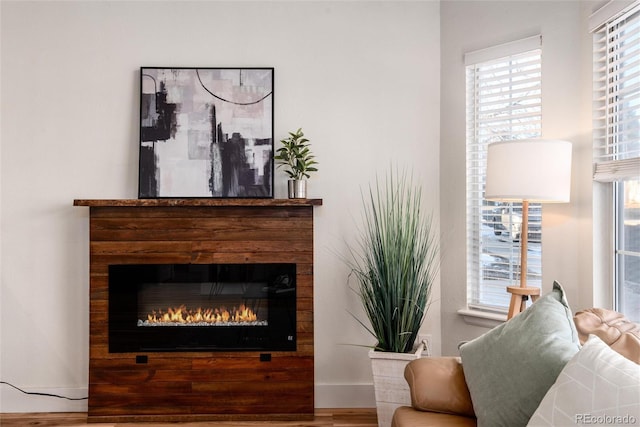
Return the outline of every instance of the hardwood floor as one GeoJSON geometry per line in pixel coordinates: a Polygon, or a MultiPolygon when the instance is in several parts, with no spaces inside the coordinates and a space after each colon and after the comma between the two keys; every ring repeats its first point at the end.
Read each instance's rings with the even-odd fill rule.
{"type": "Polygon", "coordinates": [[[357,409],[316,409],[314,421],[306,421],[267,422],[255,421],[219,421],[176,423],[88,423],[86,413],[45,413],[23,414],[0,414],[0,427],[25,427],[29,426],[48,427],[171,427],[179,426],[184,427],[201,427],[205,426],[228,427],[377,427],[376,408],[359,408],[357,409]]]}

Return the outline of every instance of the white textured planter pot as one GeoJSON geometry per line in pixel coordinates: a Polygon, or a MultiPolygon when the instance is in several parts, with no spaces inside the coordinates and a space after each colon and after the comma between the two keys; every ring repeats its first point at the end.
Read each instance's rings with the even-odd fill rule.
{"type": "Polygon", "coordinates": [[[404,369],[409,362],[418,358],[429,356],[427,347],[420,343],[415,353],[401,353],[383,352],[370,350],[369,355],[371,361],[373,376],[376,401],[378,424],[379,427],[390,427],[393,414],[396,409],[400,406],[411,406],[411,401],[409,388],[404,376],[404,369]]]}

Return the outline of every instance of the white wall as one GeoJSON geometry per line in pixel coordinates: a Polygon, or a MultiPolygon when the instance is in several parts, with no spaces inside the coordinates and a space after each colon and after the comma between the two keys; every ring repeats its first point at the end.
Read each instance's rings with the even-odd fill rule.
{"type": "MultiPolygon", "coordinates": [[[[75,198],[137,198],[139,66],[275,66],[275,134],[277,140],[301,126],[312,141],[321,171],[310,181],[309,196],[324,198],[324,205],[316,209],[315,283],[316,407],[374,406],[367,348],[348,345],[373,343],[346,311],[359,311],[356,297],[346,288],[347,271],[337,256],[354,234],[354,222],[360,212],[359,189],[392,163],[412,168],[421,176],[428,205],[439,220],[439,70],[439,2],[326,2],[120,1],[22,2],[1,1],[2,126],[0,210],[1,224],[0,379],[30,390],[58,392],[76,396],[86,395],[88,375],[88,209],[71,206],[75,198]]],[[[84,410],[86,403],[25,396],[1,385],[0,412],[84,410]]],[[[437,353],[440,339],[439,303],[434,303],[423,330],[434,335],[437,353]]],[[[276,197],[285,197],[284,174],[278,174],[276,197]]]]}
{"type": "Polygon", "coordinates": [[[442,354],[456,354],[459,341],[471,339],[486,331],[484,327],[467,325],[457,311],[466,307],[465,236],[465,85],[464,53],[538,34],[543,35],[542,62],[543,138],[567,139],[573,143],[572,194],[570,204],[543,206],[543,293],[548,292],[554,280],[558,280],[564,287],[573,311],[603,303],[597,300],[593,285],[592,200],[591,161],[591,40],[586,22],[596,3],[588,1],[442,1],[441,6],[441,64],[443,72],[441,76],[441,182],[443,187],[441,201],[441,228],[447,235],[445,253],[442,264],[442,354]]]}

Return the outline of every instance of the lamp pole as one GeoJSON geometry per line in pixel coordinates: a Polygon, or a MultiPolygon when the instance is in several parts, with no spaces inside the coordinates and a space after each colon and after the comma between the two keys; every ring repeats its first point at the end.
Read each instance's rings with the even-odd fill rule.
{"type": "Polygon", "coordinates": [[[527,286],[527,274],[528,268],[527,264],[528,252],[528,216],[529,200],[522,200],[522,219],[520,241],[520,287],[525,289],[527,286]]]}
{"type": "Polygon", "coordinates": [[[528,247],[528,218],[529,200],[522,200],[522,220],[520,238],[520,286],[508,286],[507,290],[511,295],[510,305],[507,316],[507,320],[526,309],[526,303],[529,297],[535,302],[540,295],[540,289],[535,287],[527,287],[527,274],[528,268],[527,263],[528,247]]]}

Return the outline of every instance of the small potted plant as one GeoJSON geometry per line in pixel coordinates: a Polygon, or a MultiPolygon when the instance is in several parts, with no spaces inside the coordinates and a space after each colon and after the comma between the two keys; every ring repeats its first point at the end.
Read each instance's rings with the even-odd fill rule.
{"type": "Polygon", "coordinates": [[[289,132],[289,137],[280,141],[283,146],[276,151],[274,158],[278,163],[278,168],[284,165],[284,170],[290,178],[288,182],[288,198],[306,198],[306,179],[310,177],[309,172],[317,172],[315,157],[310,150],[310,143],[308,139],[304,137],[303,131],[300,127],[296,132],[289,132]]]}

